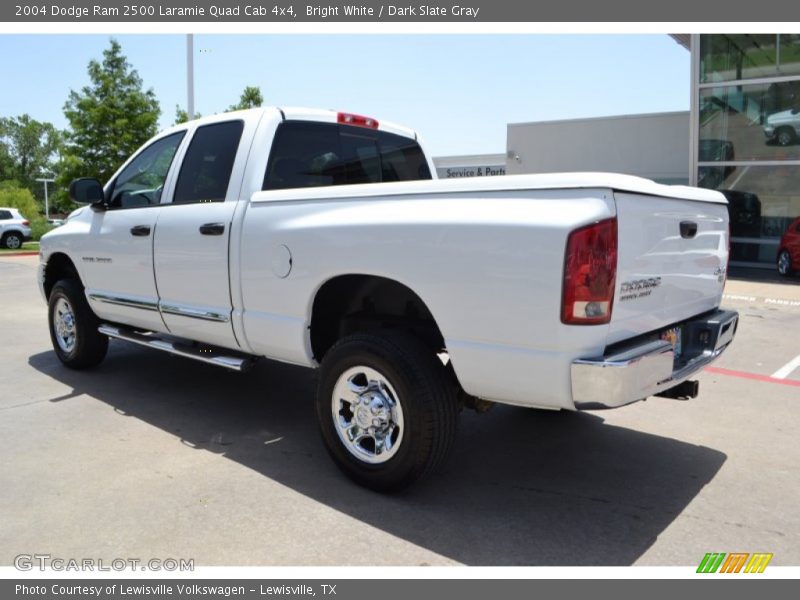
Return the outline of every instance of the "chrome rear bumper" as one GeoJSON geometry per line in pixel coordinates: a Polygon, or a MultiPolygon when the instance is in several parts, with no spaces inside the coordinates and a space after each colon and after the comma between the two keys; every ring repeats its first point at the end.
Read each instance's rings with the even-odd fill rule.
{"type": "Polygon", "coordinates": [[[640,342],[595,359],[579,359],[572,362],[571,373],[573,402],[578,409],[614,408],[634,402],[667,390],[681,383],[716,359],[733,340],[738,324],[738,312],[718,310],[712,313],[682,323],[683,333],[683,352],[676,363],[673,347],[669,342],[658,339],[640,342]]]}

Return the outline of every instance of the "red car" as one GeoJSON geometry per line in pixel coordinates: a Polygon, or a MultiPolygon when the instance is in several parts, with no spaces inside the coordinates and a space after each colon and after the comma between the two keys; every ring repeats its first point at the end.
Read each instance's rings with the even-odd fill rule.
{"type": "Polygon", "coordinates": [[[783,235],[779,247],[777,258],[777,269],[780,275],[784,276],[788,276],[800,268],[800,218],[796,218],[791,224],[783,235]]]}

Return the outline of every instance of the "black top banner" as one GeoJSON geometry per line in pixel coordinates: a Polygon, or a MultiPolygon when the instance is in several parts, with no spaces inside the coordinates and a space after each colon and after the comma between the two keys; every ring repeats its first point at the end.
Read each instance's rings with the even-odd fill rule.
{"type": "Polygon", "coordinates": [[[641,0],[543,0],[525,2],[518,0],[433,0],[388,2],[379,0],[309,2],[288,0],[220,0],[213,2],[206,0],[19,0],[0,4],[0,21],[5,22],[188,22],[424,22],[738,22],[800,22],[800,3],[783,0],[760,0],[755,6],[751,0],[723,0],[652,2],[641,0]]]}

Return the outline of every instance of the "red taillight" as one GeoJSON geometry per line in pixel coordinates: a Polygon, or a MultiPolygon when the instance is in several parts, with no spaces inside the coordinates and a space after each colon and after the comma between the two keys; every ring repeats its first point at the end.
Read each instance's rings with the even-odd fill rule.
{"type": "Polygon", "coordinates": [[[601,324],[608,323],[611,317],[614,295],[617,261],[617,221],[615,217],[572,231],[568,238],[565,256],[561,321],[566,324],[601,324]]]}
{"type": "Polygon", "coordinates": [[[28,220],[24,220],[22,223],[22,225],[27,227],[30,226],[30,222],[28,220]]]}
{"type": "Polygon", "coordinates": [[[337,122],[341,124],[364,127],[374,129],[378,129],[379,125],[378,121],[372,118],[354,114],[343,113],[339,112],[337,116],[337,122]]]}

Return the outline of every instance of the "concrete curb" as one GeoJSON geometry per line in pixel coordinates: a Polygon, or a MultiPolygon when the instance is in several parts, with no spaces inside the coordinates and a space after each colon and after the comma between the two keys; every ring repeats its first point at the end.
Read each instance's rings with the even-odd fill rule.
{"type": "Polygon", "coordinates": [[[21,251],[23,252],[18,252],[0,253],[0,258],[7,257],[32,256],[38,256],[40,251],[21,251]]]}

